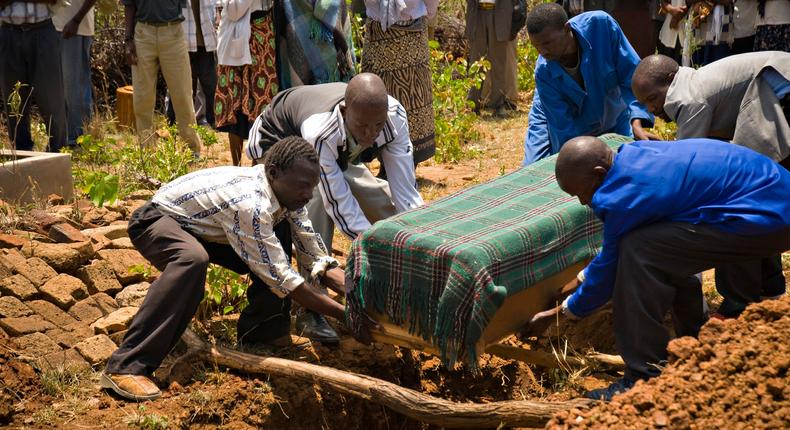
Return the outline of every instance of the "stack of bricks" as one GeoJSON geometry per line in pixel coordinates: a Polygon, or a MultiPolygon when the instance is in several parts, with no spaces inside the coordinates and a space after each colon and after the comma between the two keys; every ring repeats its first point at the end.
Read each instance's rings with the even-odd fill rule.
{"type": "Polygon", "coordinates": [[[156,276],[156,271],[133,247],[126,234],[126,221],[117,221],[108,226],[83,230],[66,218],[39,212],[36,216],[37,228],[0,235],[0,337],[19,353],[22,358],[28,359],[42,368],[85,368],[102,366],[120,342],[147,290],[150,281],[156,276]]]}

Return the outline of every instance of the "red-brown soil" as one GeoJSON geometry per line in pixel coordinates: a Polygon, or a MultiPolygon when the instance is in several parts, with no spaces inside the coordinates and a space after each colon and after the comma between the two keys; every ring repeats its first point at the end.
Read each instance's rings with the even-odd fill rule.
{"type": "Polygon", "coordinates": [[[686,337],[672,341],[669,346],[670,362],[660,377],[646,382],[640,382],[630,391],[617,397],[610,403],[584,411],[574,410],[557,416],[547,427],[566,428],[645,428],[664,427],[676,429],[729,428],[771,429],[790,428],[790,341],[790,297],[751,305],[738,320],[711,320],[702,329],[698,339],[686,337]]]}

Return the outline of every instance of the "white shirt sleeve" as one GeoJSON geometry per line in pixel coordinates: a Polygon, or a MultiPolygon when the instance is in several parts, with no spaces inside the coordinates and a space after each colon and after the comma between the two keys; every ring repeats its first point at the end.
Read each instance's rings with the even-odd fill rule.
{"type": "Polygon", "coordinates": [[[259,203],[254,206],[245,206],[240,208],[235,212],[233,222],[223,226],[230,245],[247,265],[255,276],[259,277],[277,296],[283,298],[306,281],[294,270],[272,228],[272,219],[263,204],[259,203]]]}
{"type": "Polygon", "coordinates": [[[340,134],[339,130],[327,133],[327,127],[333,127],[335,124],[327,124],[326,118],[324,114],[311,116],[303,123],[301,129],[302,136],[314,146],[319,156],[320,170],[320,180],[318,186],[326,211],[335,224],[344,234],[352,239],[372,226],[354,197],[341,169],[337,163],[340,140],[340,134]]]}
{"type": "Polygon", "coordinates": [[[423,200],[416,188],[416,178],[413,157],[413,146],[409,136],[408,124],[404,108],[398,103],[395,109],[390,112],[390,123],[394,128],[395,139],[384,147],[381,153],[382,162],[387,172],[387,178],[395,207],[398,213],[415,208],[424,204],[423,200]]]}

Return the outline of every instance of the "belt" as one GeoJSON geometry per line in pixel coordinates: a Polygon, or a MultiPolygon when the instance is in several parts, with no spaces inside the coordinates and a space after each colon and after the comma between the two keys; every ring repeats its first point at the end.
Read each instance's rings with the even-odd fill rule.
{"type": "Polygon", "coordinates": [[[145,24],[150,26],[159,27],[164,27],[172,25],[180,25],[183,20],[176,20],[178,21],[160,22],[151,22],[139,21],[139,23],[145,24]]]}
{"type": "Polygon", "coordinates": [[[46,27],[52,24],[52,19],[47,19],[34,23],[28,23],[16,24],[4,22],[2,23],[2,27],[17,31],[21,31],[24,32],[37,29],[46,27]]]}

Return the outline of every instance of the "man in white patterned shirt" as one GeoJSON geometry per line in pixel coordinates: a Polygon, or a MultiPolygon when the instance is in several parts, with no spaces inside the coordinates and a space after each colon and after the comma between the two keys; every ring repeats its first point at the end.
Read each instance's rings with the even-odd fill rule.
{"type": "Polygon", "coordinates": [[[203,297],[208,263],[215,263],[242,274],[249,273],[254,281],[248,290],[249,304],[240,317],[238,336],[240,343],[246,343],[244,338],[254,331],[253,341],[278,346],[295,345],[304,339],[289,335],[290,321],[288,297],[309,309],[345,321],[344,308],[312,285],[314,281],[339,292],[344,290],[344,274],[312,228],[304,208],[319,180],[318,157],[311,144],[296,136],[273,145],[262,165],[250,167],[220,167],[198,171],[185,175],[162,187],[149,202],[133,214],[128,227],[130,238],[137,249],[163,273],[151,286],[121,345],[108,361],[101,385],[128,399],[137,401],[153,399],[161,394],[148,377],[159,365],[184,332],[203,297]],[[285,219],[290,225],[300,265],[310,274],[308,281],[291,267],[289,259],[273,232],[273,225],[285,219]]]}
{"type": "Polygon", "coordinates": [[[69,3],[63,0],[34,0],[18,1],[0,0],[0,92],[6,113],[8,134],[16,149],[23,150],[33,150],[33,142],[30,130],[29,112],[33,101],[38,107],[49,135],[48,150],[57,153],[66,143],[67,134],[66,115],[60,55],[61,47],[61,39],[52,22],[53,12],[69,3]],[[11,97],[17,83],[23,84],[19,89],[19,115],[12,114],[17,110],[10,105],[15,97],[11,97]]]}

